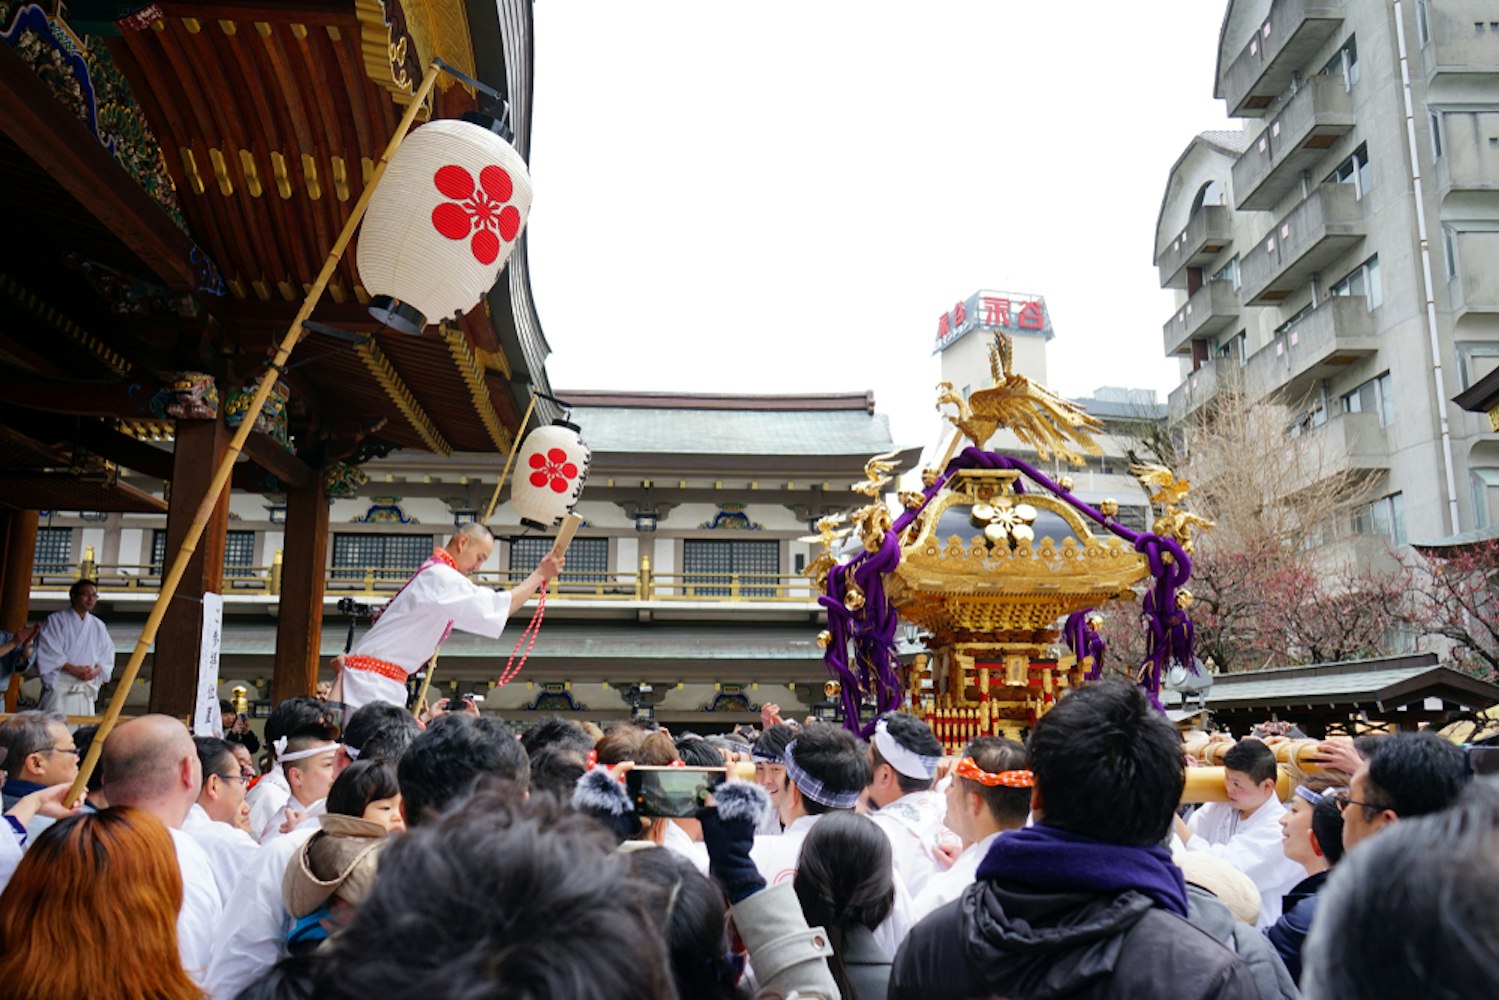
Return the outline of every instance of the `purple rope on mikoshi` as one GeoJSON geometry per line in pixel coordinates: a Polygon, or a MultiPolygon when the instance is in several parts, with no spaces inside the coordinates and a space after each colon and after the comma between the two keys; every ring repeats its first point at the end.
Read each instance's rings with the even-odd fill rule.
{"type": "MultiPolygon", "coordinates": [[[[1176,607],[1177,593],[1190,577],[1191,562],[1180,544],[1172,539],[1134,531],[1109,518],[1024,461],[970,446],[954,458],[923,492],[922,503],[899,514],[876,551],[864,551],[829,571],[826,593],[818,601],[828,612],[829,643],[823,659],[832,677],[839,682],[846,728],[867,739],[874,726],[861,724],[860,710],[867,694],[875,699],[876,717],[899,707],[902,694],[895,643],[898,616],[885,594],[884,577],[896,570],[900,561],[899,537],[957,472],[974,468],[1016,470],[1143,554],[1155,583],[1142,602],[1142,623],[1147,632],[1147,655],[1141,666],[1143,688],[1158,710],[1161,680],[1169,663],[1177,660],[1196,672],[1193,650],[1194,630],[1185,610],[1176,607]],[[850,612],[844,602],[850,583],[865,595],[863,606],[850,612]]],[[[1103,639],[1086,629],[1085,612],[1070,617],[1064,631],[1075,654],[1082,656],[1072,634],[1075,618],[1083,641],[1096,640],[1099,648],[1089,680],[1101,673],[1103,639]]],[[[1024,482],[1015,482],[1016,492],[1025,493],[1024,482]]]]}
{"type": "Polygon", "coordinates": [[[1063,636],[1069,648],[1080,663],[1086,657],[1092,657],[1092,662],[1084,680],[1098,680],[1102,675],[1106,646],[1106,642],[1100,634],[1088,626],[1087,618],[1095,609],[1089,608],[1071,614],[1066,620],[1063,630],[1063,636]]]}

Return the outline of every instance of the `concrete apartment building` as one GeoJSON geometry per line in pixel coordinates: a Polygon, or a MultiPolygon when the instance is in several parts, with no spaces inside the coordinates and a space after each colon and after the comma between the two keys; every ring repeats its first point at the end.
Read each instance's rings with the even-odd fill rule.
{"type": "Polygon", "coordinates": [[[1241,385],[1249,397],[1285,404],[1288,441],[1319,449],[1323,470],[1364,469],[1379,478],[1379,499],[1347,529],[1355,535],[1383,536],[1396,547],[1499,523],[1499,440],[1483,415],[1465,412],[1450,400],[1499,366],[1499,4],[1491,0],[1229,0],[1220,36],[1215,91],[1244,130],[1203,133],[1190,142],[1169,174],[1154,239],[1161,287],[1176,291],[1177,308],[1163,328],[1165,353],[1181,360],[1182,383],[1169,397],[1169,420],[1178,424],[1205,410],[1230,385],[1241,385]]]}

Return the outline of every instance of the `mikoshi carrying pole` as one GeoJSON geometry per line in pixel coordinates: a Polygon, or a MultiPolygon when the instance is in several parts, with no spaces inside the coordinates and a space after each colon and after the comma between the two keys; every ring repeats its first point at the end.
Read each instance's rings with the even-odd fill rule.
{"type": "Polygon", "coordinates": [[[147,653],[155,639],[168,606],[174,596],[215,506],[228,484],[236,462],[292,350],[304,334],[303,325],[319,301],[356,230],[390,160],[426,102],[440,72],[436,63],[429,67],[374,170],[369,184],[364,188],[260,382],[239,427],[232,438],[161,585],[161,589],[87,753],[63,801],[70,804],[79,800],[98,761],[106,738],[116,724],[147,653]]]}

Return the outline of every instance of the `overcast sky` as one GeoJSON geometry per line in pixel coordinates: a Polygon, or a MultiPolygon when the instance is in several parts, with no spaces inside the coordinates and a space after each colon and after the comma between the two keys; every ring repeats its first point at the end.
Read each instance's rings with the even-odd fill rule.
{"type": "Polygon", "coordinates": [[[1223,0],[1157,0],[1130,8],[1095,0],[1071,3],[963,2],[891,3],[538,0],[535,7],[535,107],[531,167],[536,193],[529,228],[536,307],[554,352],[547,365],[554,387],[762,393],[872,391],[903,445],[923,444],[930,433],[937,360],[930,353],[939,314],[981,287],[1044,294],[1057,335],[1048,354],[1051,387],[1073,397],[1121,383],[1166,392],[1176,384],[1176,366],[1162,356],[1161,328],[1173,307],[1152,266],[1153,232],[1168,169],[1197,131],[1229,126],[1211,94],[1223,0]]]}

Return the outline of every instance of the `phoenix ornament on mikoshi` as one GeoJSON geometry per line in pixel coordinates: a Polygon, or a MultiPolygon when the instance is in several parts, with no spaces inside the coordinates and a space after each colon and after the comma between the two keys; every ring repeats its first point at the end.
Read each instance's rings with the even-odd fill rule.
{"type": "Polygon", "coordinates": [[[1119,522],[1117,503],[1089,504],[1073,494],[1070,480],[1055,481],[1021,458],[988,450],[989,439],[1002,428],[1045,459],[1081,465],[1100,449],[1093,436],[1103,425],[1079,407],[1011,369],[1011,338],[997,330],[988,355],[994,384],[964,397],[942,382],[938,402],[957,409],[948,418],[969,445],[953,439],[940,467],[923,471],[922,488],[899,493],[900,513],[891,512],[881,498],[895,471],[894,454],[875,456],[866,467],[866,480],[853,488],[870,501],[849,515],[850,528],[862,544],[852,555],[838,559],[836,523],[819,524],[825,551],[813,564],[826,592],[818,600],[828,613],[828,628],[818,637],[849,728],[862,733],[873,725],[862,720],[900,707],[906,691],[894,639],[901,618],[922,631],[932,659],[943,670],[942,706],[929,710],[945,744],[942,725],[954,734],[1007,733],[1044,712],[1076,669],[1076,682],[1100,676],[1106,651],[1095,606],[1131,593],[1139,581],[1152,580],[1140,608],[1149,648],[1136,676],[1157,706],[1162,676],[1173,664],[1194,665],[1192,625],[1188,616],[1191,530],[1211,525],[1182,507],[1188,486],[1163,469],[1139,470],[1160,509],[1150,532],[1138,532],[1119,522]],[[1072,648],[1073,661],[1047,660],[1047,650],[1060,641],[1072,648]],[[981,530],[966,541],[957,529],[981,530]]]}

